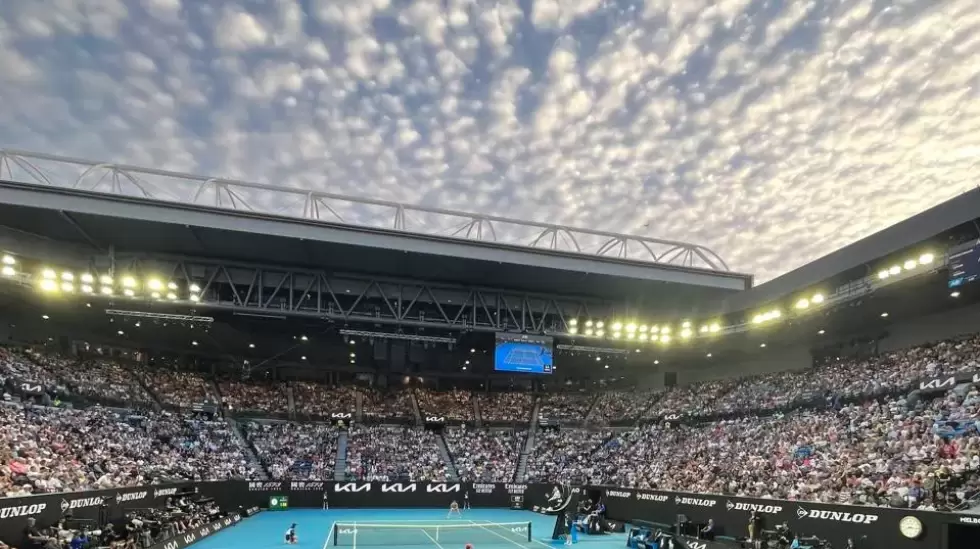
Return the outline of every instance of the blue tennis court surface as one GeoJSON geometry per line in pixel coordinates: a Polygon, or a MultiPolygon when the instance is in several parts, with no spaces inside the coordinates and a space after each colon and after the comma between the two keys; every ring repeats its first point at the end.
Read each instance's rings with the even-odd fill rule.
{"type": "MultiPolygon", "coordinates": [[[[561,543],[550,540],[556,517],[542,515],[529,511],[490,509],[476,509],[463,512],[462,518],[447,519],[447,509],[339,509],[335,510],[301,509],[278,512],[267,511],[243,520],[237,525],[191,545],[192,549],[269,549],[273,548],[318,549],[334,548],[332,530],[336,523],[455,525],[474,524],[474,549],[561,548],[561,543]],[[532,522],[532,542],[520,542],[500,536],[488,535],[481,524],[532,522]],[[284,535],[291,523],[297,523],[298,544],[291,546],[284,543],[284,535]]],[[[391,543],[362,545],[363,549],[370,549],[382,546],[397,549],[463,549],[457,535],[452,536],[452,542],[439,543],[435,540],[419,542],[417,537],[406,533],[402,540],[413,539],[412,543],[403,543],[395,528],[392,533],[391,543]]],[[[626,534],[611,534],[602,536],[580,536],[578,544],[587,546],[591,549],[623,549],[626,542],[626,534]]],[[[346,548],[355,549],[347,542],[346,548]]]]}

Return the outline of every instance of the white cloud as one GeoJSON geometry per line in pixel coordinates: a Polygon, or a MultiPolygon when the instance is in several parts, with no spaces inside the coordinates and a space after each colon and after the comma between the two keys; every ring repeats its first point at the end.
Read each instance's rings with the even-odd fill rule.
{"type": "MultiPolygon", "coordinates": [[[[734,269],[771,278],[975,186],[980,145],[980,14],[969,0],[903,2],[882,10],[871,0],[834,3],[814,0],[758,10],[747,0],[647,0],[639,10],[600,0],[537,0],[527,16],[516,1],[421,0],[400,4],[383,0],[256,3],[164,0],[31,0],[0,3],[0,145],[374,197],[700,243],[718,251],[734,269]]],[[[346,206],[344,217],[388,226],[377,211],[346,206]]],[[[249,198],[275,211],[290,211],[269,195],[249,198]]],[[[497,235],[526,242],[531,239],[504,226],[497,235]]]]}

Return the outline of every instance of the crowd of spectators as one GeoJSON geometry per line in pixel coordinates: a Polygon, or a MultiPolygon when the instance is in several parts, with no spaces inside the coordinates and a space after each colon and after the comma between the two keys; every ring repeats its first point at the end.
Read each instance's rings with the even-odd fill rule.
{"type": "Polygon", "coordinates": [[[218,404],[219,400],[213,389],[211,382],[197,373],[157,369],[149,369],[142,371],[147,385],[163,404],[183,409],[190,409],[196,405],[204,403],[218,404]]]}
{"type": "Polygon", "coordinates": [[[661,393],[660,391],[609,391],[601,394],[597,400],[590,416],[591,421],[601,424],[605,424],[618,421],[635,420],[639,418],[651,404],[661,393]]]}
{"type": "Polygon", "coordinates": [[[539,417],[554,421],[582,422],[597,398],[594,394],[588,393],[557,392],[541,395],[540,401],[539,417]]]}
{"type": "Polygon", "coordinates": [[[338,428],[326,424],[286,422],[268,423],[250,422],[243,425],[248,440],[253,446],[260,461],[274,479],[326,479],[333,478],[337,451],[338,428]]]}
{"type": "Polygon", "coordinates": [[[372,388],[364,390],[362,403],[364,416],[375,419],[404,419],[413,417],[412,394],[409,390],[381,390],[372,388]]]}
{"type": "Polygon", "coordinates": [[[0,490],[8,496],[45,492],[74,491],[146,484],[161,480],[248,478],[256,474],[247,464],[243,446],[225,422],[172,414],[146,412],[139,415],[127,415],[97,407],[80,410],[22,406],[10,403],[0,406],[0,463],[0,490]]]}
{"type": "Polygon", "coordinates": [[[292,387],[296,412],[302,417],[323,418],[328,417],[333,413],[353,413],[356,409],[358,392],[354,387],[346,386],[339,387],[307,382],[293,382],[292,387]]]}
{"type": "Polygon", "coordinates": [[[528,456],[525,473],[522,481],[527,482],[541,482],[550,483],[561,482],[586,476],[593,466],[593,453],[611,438],[612,432],[604,430],[564,429],[539,430],[535,435],[533,448],[528,456]]]}
{"type": "Polygon", "coordinates": [[[289,407],[285,384],[272,382],[252,382],[224,380],[217,385],[221,395],[221,401],[225,408],[237,412],[256,412],[262,414],[289,415],[289,407]]]}
{"type": "Polygon", "coordinates": [[[513,482],[521,449],[526,440],[527,432],[515,432],[511,430],[476,430],[463,427],[445,430],[444,436],[460,480],[471,482],[513,482]]]}
{"type": "Polygon", "coordinates": [[[471,392],[459,390],[443,391],[436,391],[423,388],[419,388],[416,393],[421,413],[425,415],[438,415],[454,421],[472,421],[474,417],[474,405],[471,399],[471,392]]]}
{"type": "Polygon", "coordinates": [[[152,402],[152,398],[139,382],[133,372],[115,361],[101,359],[81,361],[58,357],[50,357],[48,364],[49,368],[70,391],[95,401],[103,401],[113,403],[123,403],[144,407],[152,402]]]}
{"type": "Polygon", "coordinates": [[[395,426],[355,426],[350,429],[346,462],[348,478],[359,480],[380,481],[442,481],[451,479],[450,470],[439,450],[435,434],[427,430],[395,426]]]}
{"type": "Polygon", "coordinates": [[[524,392],[509,391],[503,392],[480,393],[475,395],[478,401],[482,420],[490,422],[520,422],[529,423],[533,404],[532,394],[524,392]]]}

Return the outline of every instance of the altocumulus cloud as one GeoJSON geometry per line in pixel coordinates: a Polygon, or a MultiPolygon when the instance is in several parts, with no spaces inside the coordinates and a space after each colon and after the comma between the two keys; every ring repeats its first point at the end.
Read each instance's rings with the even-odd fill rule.
{"type": "Polygon", "coordinates": [[[0,134],[3,146],[366,196],[694,242],[714,248],[736,269],[771,278],[973,187],[980,172],[980,13],[974,0],[809,0],[393,0],[252,2],[168,0],[6,0],[0,3],[0,134]]]}

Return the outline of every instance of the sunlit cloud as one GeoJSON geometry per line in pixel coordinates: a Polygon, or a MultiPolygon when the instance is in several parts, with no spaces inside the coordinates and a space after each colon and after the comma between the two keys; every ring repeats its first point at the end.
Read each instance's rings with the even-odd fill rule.
{"type": "Polygon", "coordinates": [[[396,0],[251,2],[166,0],[8,0],[0,4],[0,146],[471,211],[692,242],[714,249],[735,269],[770,279],[976,186],[980,173],[980,12],[970,0],[750,2],[746,0],[532,1],[396,0]]]}

